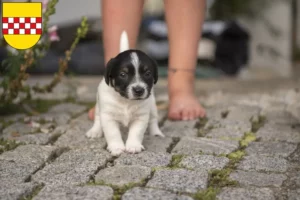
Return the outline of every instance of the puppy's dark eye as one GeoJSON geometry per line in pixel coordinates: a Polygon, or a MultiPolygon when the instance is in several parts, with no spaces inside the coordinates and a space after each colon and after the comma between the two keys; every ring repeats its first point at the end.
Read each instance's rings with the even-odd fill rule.
{"type": "Polygon", "coordinates": [[[125,72],[121,72],[119,75],[120,78],[124,78],[123,79],[127,77],[127,74],[125,72]]]}
{"type": "Polygon", "coordinates": [[[151,77],[151,71],[148,71],[143,75],[148,78],[151,77]]]}

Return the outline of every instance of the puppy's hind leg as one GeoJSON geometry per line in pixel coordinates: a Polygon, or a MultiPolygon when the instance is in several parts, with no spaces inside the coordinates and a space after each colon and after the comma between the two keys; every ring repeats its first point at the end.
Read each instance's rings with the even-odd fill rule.
{"type": "Polygon", "coordinates": [[[152,96],[151,108],[150,112],[149,127],[149,131],[150,135],[155,136],[165,137],[163,133],[161,131],[158,124],[158,114],[156,105],[155,100],[154,96],[153,98],[152,96]]]}
{"type": "Polygon", "coordinates": [[[95,138],[102,137],[103,135],[102,127],[101,125],[100,114],[99,99],[97,94],[97,101],[95,109],[95,112],[94,123],[92,127],[86,134],[87,137],[91,138],[95,138]]]}

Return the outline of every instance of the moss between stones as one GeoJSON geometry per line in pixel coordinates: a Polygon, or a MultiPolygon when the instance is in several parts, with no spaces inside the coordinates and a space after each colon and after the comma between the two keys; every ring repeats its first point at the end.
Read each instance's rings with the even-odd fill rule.
{"type": "Polygon", "coordinates": [[[192,197],[197,200],[215,200],[218,193],[221,189],[223,187],[229,186],[233,187],[238,185],[238,182],[229,178],[231,172],[236,169],[238,163],[242,160],[246,153],[245,154],[245,149],[251,142],[256,141],[257,141],[255,134],[264,124],[266,120],[267,119],[263,116],[259,116],[257,120],[250,119],[252,123],[251,132],[246,132],[241,140],[239,140],[239,148],[235,151],[231,153],[226,156],[229,160],[229,162],[225,167],[224,169],[218,170],[213,170],[209,172],[209,177],[210,175],[209,181],[208,188],[195,194],[192,197]]]}
{"type": "Polygon", "coordinates": [[[197,200],[215,200],[218,192],[219,192],[219,189],[218,189],[211,187],[206,188],[208,189],[199,192],[194,195],[193,196],[194,199],[197,200]]]}
{"type": "Polygon", "coordinates": [[[22,144],[23,143],[17,143],[16,141],[12,140],[6,140],[2,138],[0,138],[0,146],[2,146],[2,148],[0,148],[0,154],[6,151],[12,150],[16,148],[18,146],[22,144]]]}
{"type": "Polygon", "coordinates": [[[206,118],[199,118],[199,120],[196,125],[195,128],[199,130],[198,131],[197,136],[200,137],[204,137],[210,130],[214,128],[213,126],[209,126],[208,128],[205,128],[206,123],[207,125],[208,119],[209,118],[204,117],[206,118]]]}
{"type": "Polygon", "coordinates": [[[208,118],[204,117],[205,118],[199,118],[199,120],[196,125],[196,128],[201,128],[205,126],[208,121],[208,118]]]}
{"type": "Polygon", "coordinates": [[[227,159],[228,157],[232,163],[233,162],[235,163],[241,160],[245,154],[246,153],[242,150],[239,150],[235,151],[227,155],[227,159]]]}
{"type": "Polygon", "coordinates": [[[250,132],[246,132],[244,135],[244,136],[240,142],[240,147],[243,148],[247,147],[249,144],[250,143],[256,140],[256,137],[254,133],[250,132]]]}
{"type": "Polygon", "coordinates": [[[3,104],[5,105],[1,105],[0,108],[0,116],[3,115],[3,116],[6,115],[11,115],[16,114],[23,113],[25,112],[23,108],[21,106],[14,104],[3,104]]]}
{"type": "Polygon", "coordinates": [[[86,185],[98,185],[107,186],[112,188],[114,192],[113,200],[121,200],[122,195],[128,190],[134,187],[140,187],[145,185],[147,181],[148,180],[142,180],[141,182],[137,183],[129,183],[125,185],[121,186],[123,187],[116,186],[112,184],[108,184],[103,181],[97,182],[91,182],[86,185]]]}
{"type": "Polygon", "coordinates": [[[166,149],[167,153],[171,153],[171,152],[176,145],[180,140],[180,138],[178,137],[173,137],[172,140],[172,142],[168,148],[166,149]]]}
{"type": "Polygon", "coordinates": [[[224,119],[228,116],[229,112],[229,110],[227,110],[222,112],[221,113],[221,117],[224,119]]]}
{"type": "Polygon", "coordinates": [[[226,169],[217,170],[213,170],[209,172],[210,176],[209,185],[210,187],[219,188],[227,186],[235,186],[239,183],[237,181],[231,180],[230,181],[229,176],[232,171],[232,169],[228,168],[224,168],[226,169]]]}
{"type": "Polygon", "coordinates": [[[185,155],[173,155],[170,163],[168,166],[170,168],[179,168],[180,167],[179,164],[182,160],[184,156],[185,155]]]}
{"type": "Polygon", "coordinates": [[[266,121],[266,117],[262,115],[259,115],[257,119],[251,118],[250,120],[252,124],[251,132],[252,131],[254,133],[255,133],[262,127],[263,127],[266,121]]]}

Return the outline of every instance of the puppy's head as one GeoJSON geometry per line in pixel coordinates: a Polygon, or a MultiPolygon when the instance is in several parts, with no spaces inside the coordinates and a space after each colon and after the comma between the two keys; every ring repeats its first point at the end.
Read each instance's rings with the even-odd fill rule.
{"type": "Polygon", "coordinates": [[[132,100],[139,100],[148,98],[150,96],[153,85],[157,82],[158,76],[158,71],[156,62],[147,55],[141,51],[137,50],[126,50],[117,55],[116,57],[111,59],[106,66],[105,79],[106,84],[114,88],[115,91],[125,98],[132,100]]]}

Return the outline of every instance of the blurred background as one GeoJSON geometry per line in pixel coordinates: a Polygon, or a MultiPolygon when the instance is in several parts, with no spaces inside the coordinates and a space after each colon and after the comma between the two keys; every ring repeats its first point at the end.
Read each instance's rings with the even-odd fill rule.
{"type": "MultiPolygon", "coordinates": [[[[203,25],[202,39],[199,43],[198,55],[197,78],[233,77],[247,79],[282,77],[289,77],[298,74],[300,55],[300,14],[296,11],[300,10],[300,1],[295,0],[207,0],[206,20],[203,25]]],[[[67,72],[76,75],[102,75],[104,71],[104,65],[102,39],[101,12],[101,0],[60,0],[56,8],[56,13],[50,20],[50,25],[57,25],[60,41],[53,43],[50,50],[39,66],[30,72],[37,74],[53,74],[58,70],[57,60],[64,55],[64,51],[70,46],[82,16],[87,16],[91,28],[86,38],[81,41],[74,53],[67,72]]],[[[145,0],[144,15],[141,25],[138,48],[144,51],[157,60],[160,68],[159,72],[161,77],[165,77],[167,73],[168,51],[167,29],[164,17],[164,5],[162,0],[145,0]]],[[[1,59],[5,59],[5,49],[1,49],[1,59]]],[[[15,0],[15,2],[22,2],[19,0],[15,0]]],[[[7,0],[4,2],[14,2],[7,0]]]]}

